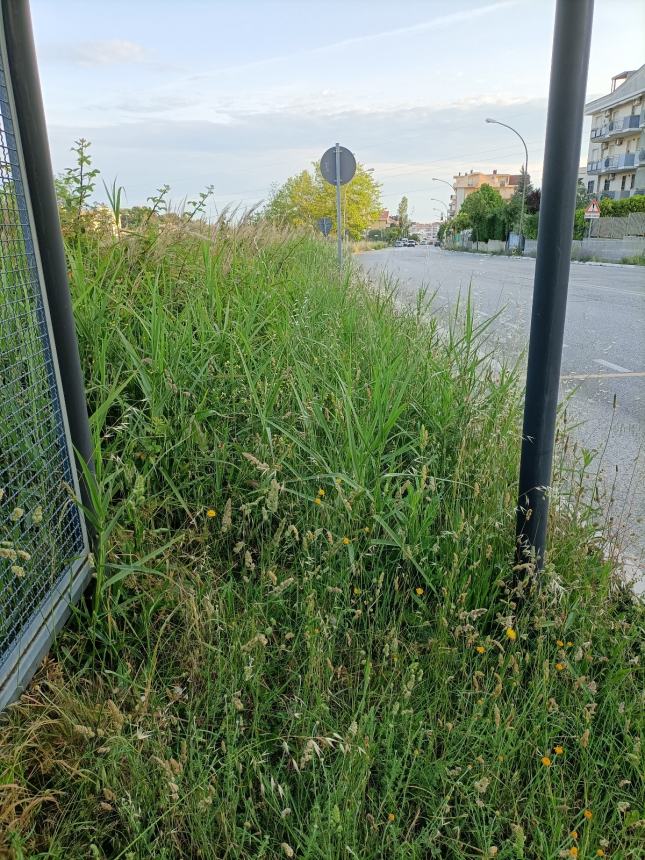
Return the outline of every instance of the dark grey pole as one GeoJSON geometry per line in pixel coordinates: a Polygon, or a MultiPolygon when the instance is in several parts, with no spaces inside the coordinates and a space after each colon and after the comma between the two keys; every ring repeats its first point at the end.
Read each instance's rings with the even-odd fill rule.
{"type": "Polygon", "coordinates": [[[339,269],[342,269],[342,244],[341,221],[341,201],[340,162],[340,145],[336,142],[335,149],[336,190],[336,202],[337,224],[337,248],[339,269]]]}
{"type": "MultiPolygon", "coordinates": [[[[51,321],[72,443],[84,461],[92,467],[93,451],[88,419],[85,391],[68,282],[66,261],[58,213],[34,44],[28,0],[2,0],[2,13],[6,37],[7,54],[12,83],[17,121],[22,143],[28,189],[32,190],[31,201],[35,230],[38,243],[51,321]]],[[[89,499],[82,473],[79,469],[79,482],[84,505],[89,506],[89,499]]]]}
{"type": "Polygon", "coordinates": [[[534,552],[538,570],[544,565],[548,511],[548,491],[551,480],[561,358],[564,330],[577,179],[593,13],[593,0],[557,0],[553,43],[543,176],[525,400],[517,522],[517,556],[520,563],[530,561],[534,552]]]}

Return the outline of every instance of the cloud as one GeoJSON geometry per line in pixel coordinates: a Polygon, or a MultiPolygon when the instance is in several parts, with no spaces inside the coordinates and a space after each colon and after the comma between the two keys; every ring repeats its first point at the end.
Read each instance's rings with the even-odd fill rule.
{"type": "Polygon", "coordinates": [[[333,52],[337,50],[383,40],[391,40],[400,36],[415,35],[446,27],[508,9],[520,3],[524,0],[502,0],[487,5],[442,15],[413,24],[372,33],[367,33],[343,39],[316,47],[309,47],[305,50],[299,50],[294,52],[221,67],[211,72],[190,76],[190,80],[198,81],[229,73],[236,73],[284,62],[289,62],[300,57],[308,57],[333,52]]]}
{"type": "Polygon", "coordinates": [[[139,64],[147,61],[148,53],[142,45],[126,40],[115,39],[101,41],[85,42],[78,45],[73,52],[73,56],[76,62],[84,66],[102,66],[128,64],[139,64]]]}

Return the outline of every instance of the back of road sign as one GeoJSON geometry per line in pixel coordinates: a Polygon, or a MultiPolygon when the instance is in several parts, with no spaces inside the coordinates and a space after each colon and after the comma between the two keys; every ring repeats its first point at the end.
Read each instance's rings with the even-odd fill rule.
{"type": "MultiPolygon", "coordinates": [[[[339,148],[340,174],[340,185],[347,184],[353,177],[356,170],[356,161],[354,156],[351,151],[341,145],[339,148]]],[[[323,154],[320,164],[321,172],[324,179],[331,184],[335,185],[337,180],[336,175],[336,146],[330,148],[323,154]]]]}

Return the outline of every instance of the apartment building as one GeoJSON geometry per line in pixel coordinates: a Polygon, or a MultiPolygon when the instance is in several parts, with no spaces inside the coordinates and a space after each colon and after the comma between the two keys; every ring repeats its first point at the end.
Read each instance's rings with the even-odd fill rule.
{"type": "Polygon", "coordinates": [[[500,173],[496,170],[491,173],[486,173],[470,170],[469,173],[459,174],[453,177],[454,193],[450,199],[449,213],[451,217],[458,213],[466,197],[480,188],[484,183],[498,190],[504,200],[509,200],[516,190],[521,180],[521,176],[512,174],[500,173]]]}
{"type": "Polygon", "coordinates": [[[637,70],[622,72],[612,78],[611,93],[587,103],[584,114],[592,116],[587,168],[587,192],[600,196],[615,199],[627,198],[635,194],[645,194],[645,64],[637,70]]]}

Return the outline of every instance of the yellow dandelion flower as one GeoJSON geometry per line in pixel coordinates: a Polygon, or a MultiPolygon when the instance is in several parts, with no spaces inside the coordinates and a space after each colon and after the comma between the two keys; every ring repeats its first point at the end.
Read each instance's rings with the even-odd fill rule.
{"type": "Polygon", "coordinates": [[[415,589],[415,593],[419,596],[423,595],[424,593],[424,588],[420,587],[416,587],[415,589]]]}
{"type": "Polygon", "coordinates": [[[390,812],[387,817],[388,822],[393,822],[395,819],[395,814],[390,812]]]}
{"type": "Polygon", "coordinates": [[[355,595],[359,595],[361,594],[361,590],[359,587],[355,586],[353,589],[354,596],[355,595]]]}
{"type": "Polygon", "coordinates": [[[365,534],[369,534],[371,530],[372,529],[368,526],[365,526],[363,530],[365,534]]]}
{"type": "Polygon", "coordinates": [[[573,644],[575,644],[571,641],[567,641],[566,643],[566,647],[573,647],[573,644]]]}
{"type": "Polygon", "coordinates": [[[554,746],[554,751],[557,755],[561,755],[564,751],[564,747],[561,745],[558,745],[554,746]]]}
{"type": "Polygon", "coordinates": [[[346,536],[343,536],[342,541],[343,544],[345,545],[349,545],[351,542],[350,538],[346,536]]]}
{"type": "Polygon", "coordinates": [[[559,662],[555,664],[555,667],[557,671],[563,671],[565,668],[565,664],[561,662],[559,662]]]}
{"type": "Polygon", "coordinates": [[[563,641],[559,639],[556,641],[557,646],[561,648],[564,647],[564,641],[563,641]]]}
{"type": "Polygon", "coordinates": [[[481,654],[485,653],[485,647],[481,645],[477,645],[476,648],[477,653],[481,654]]]}
{"type": "Polygon", "coordinates": [[[548,756],[544,756],[541,758],[541,762],[545,767],[549,767],[552,765],[552,761],[550,757],[548,756]]]}
{"type": "Polygon", "coordinates": [[[574,830],[570,833],[570,837],[574,840],[577,840],[578,838],[578,832],[575,830],[574,830]]]}
{"type": "Polygon", "coordinates": [[[209,518],[214,518],[217,516],[217,512],[214,508],[209,508],[206,512],[206,516],[209,518]]]}
{"type": "Polygon", "coordinates": [[[569,849],[569,855],[572,857],[577,857],[578,855],[578,849],[575,845],[569,849]]]}
{"type": "Polygon", "coordinates": [[[585,819],[587,820],[591,820],[593,816],[593,814],[591,810],[587,809],[585,809],[583,814],[585,819]]]}
{"type": "Polygon", "coordinates": [[[596,856],[600,857],[604,857],[605,856],[605,852],[602,848],[598,848],[596,852],[596,856]]]}
{"type": "Polygon", "coordinates": [[[319,505],[321,505],[321,499],[320,497],[316,497],[313,501],[314,501],[314,504],[319,505]]]}
{"type": "Polygon", "coordinates": [[[323,488],[319,488],[318,491],[318,496],[320,497],[324,497],[325,495],[326,494],[324,489],[323,488]]]}
{"type": "Polygon", "coordinates": [[[510,627],[506,629],[506,635],[509,640],[514,641],[517,639],[517,632],[512,628],[510,627]]]}

